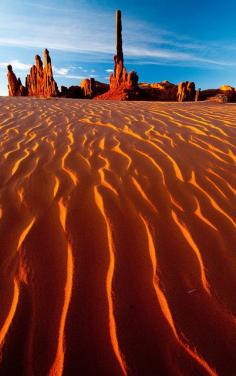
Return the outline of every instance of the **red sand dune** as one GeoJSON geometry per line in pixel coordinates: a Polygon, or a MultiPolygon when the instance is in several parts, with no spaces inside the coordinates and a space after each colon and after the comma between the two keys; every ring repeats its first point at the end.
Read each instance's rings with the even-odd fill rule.
{"type": "Polygon", "coordinates": [[[205,103],[110,102],[27,98],[0,98],[0,146],[1,150],[0,187],[0,313],[1,375],[181,375],[236,375],[236,370],[236,194],[236,124],[236,105],[224,105],[205,103]]]}

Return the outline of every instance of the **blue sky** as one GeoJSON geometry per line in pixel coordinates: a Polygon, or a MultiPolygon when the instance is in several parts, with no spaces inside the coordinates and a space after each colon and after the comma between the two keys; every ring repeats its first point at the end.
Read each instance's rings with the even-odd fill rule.
{"type": "Polygon", "coordinates": [[[6,70],[6,64],[11,63],[16,74],[24,81],[26,75],[34,61],[35,54],[43,55],[43,49],[48,47],[53,62],[55,78],[59,86],[66,85],[79,84],[82,79],[91,76],[100,81],[108,81],[109,72],[113,69],[113,57],[115,50],[115,9],[121,9],[123,13],[123,33],[125,64],[128,70],[136,70],[141,82],[159,82],[166,79],[175,83],[185,80],[192,80],[201,88],[218,87],[224,84],[236,85],[236,29],[235,24],[236,0],[219,1],[205,0],[155,0],[151,1],[127,0],[123,1],[109,0],[105,1],[83,0],[0,0],[0,95],[7,95],[6,70]]]}

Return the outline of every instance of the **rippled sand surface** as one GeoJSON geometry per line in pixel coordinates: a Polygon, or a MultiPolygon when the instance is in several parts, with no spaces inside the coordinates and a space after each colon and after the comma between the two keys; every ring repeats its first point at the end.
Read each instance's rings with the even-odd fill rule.
{"type": "Polygon", "coordinates": [[[53,376],[68,375],[162,375],[236,375],[236,155],[236,105],[200,103],[108,102],[52,99],[0,98],[0,321],[1,375],[53,376]]]}

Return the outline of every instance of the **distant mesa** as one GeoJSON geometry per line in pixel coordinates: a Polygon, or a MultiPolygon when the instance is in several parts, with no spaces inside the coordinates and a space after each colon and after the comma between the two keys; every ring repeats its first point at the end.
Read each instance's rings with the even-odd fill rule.
{"type": "Polygon", "coordinates": [[[80,86],[70,86],[69,88],[62,86],[60,92],[54,79],[51,60],[48,49],[44,49],[44,64],[40,56],[36,54],[35,62],[25,80],[25,86],[22,85],[21,80],[14,74],[11,64],[7,68],[8,88],[9,96],[59,97],[107,100],[131,100],[164,101],[177,101],[181,102],[192,101],[200,101],[207,100],[221,102],[236,102],[236,89],[228,85],[224,85],[218,89],[200,90],[196,90],[194,82],[186,81],[182,82],[178,85],[171,83],[167,80],[159,83],[139,83],[139,78],[136,72],[132,71],[128,73],[124,65],[123,45],[122,36],[122,14],[120,10],[116,10],[116,54],[114,57],[114,71],[110,76],[110,80],[109,84],[104,83],[97,81],[93,78],[89,78],[82,80],[80,86]]]}

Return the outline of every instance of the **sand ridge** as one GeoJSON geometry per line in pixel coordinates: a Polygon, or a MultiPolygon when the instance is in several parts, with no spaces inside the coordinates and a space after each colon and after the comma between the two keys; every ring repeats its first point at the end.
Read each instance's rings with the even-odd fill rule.
{"type": "Polygon", "coordinates": [[[108,102],[64,99],[0,98],[0,298],[1,302],[0,319],[1,374],[34,375],[191,375],[234,375],[236,367],[235,353],[236,343],[236,258],[236,128],[235,124],[236,106],[206,103],[108,102]]]}

